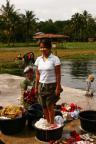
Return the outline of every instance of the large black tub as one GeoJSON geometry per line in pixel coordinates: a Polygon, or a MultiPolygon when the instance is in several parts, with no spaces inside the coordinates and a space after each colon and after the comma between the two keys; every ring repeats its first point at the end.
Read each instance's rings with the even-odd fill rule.
{"type": "Polygon", "coordinates": [[[79,113],[79,117],[81,126],[82,129],[88,132],[96,132],[96,111],[90,110],[86,110],[88,111],[83,111],[79,113]]]}
{"type": "Polygon", "coordinates": [[[47,130],[43,129],[42,129],[35,127],[36,131],[36,138],[41,141],[48,142],[52,140],[58,140],[62,137],[63,127],[65,126],[61,126],[61,127],[54,129],[47,130]]]}
{"type": "Polygon", "coordinates": [[[2,133],[10,135],[11,133],[11,135],[14,134],[15,134],[22,131],[24,129],[26,122],[26,116],[28,115],[25,114],[21,117],[20,117],[13,119],[0,119],[0,129],[2,133]]]}

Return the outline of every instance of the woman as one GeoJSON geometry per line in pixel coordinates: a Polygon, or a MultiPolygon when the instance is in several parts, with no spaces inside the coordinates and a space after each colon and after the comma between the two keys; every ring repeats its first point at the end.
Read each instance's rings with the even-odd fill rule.
{"type": "Polygon", "coordinates": [[[35,64],[37,66],[36,73],[36,79],[35,90],[39,95],[40,101],[43,109],[44,117],[46,118],[49,125],[54,126],[54,115],[55,117],[54,107],[55,103],[59,100],[60,96],[61,88],[61,65],[60,61],[58,57],[52,54],[51,49],[52,48],[51,41],[48,39],[44,39],[40,41],[40,50],[42,54],[42,56],[40,56],[36,59],[35,64]]]}

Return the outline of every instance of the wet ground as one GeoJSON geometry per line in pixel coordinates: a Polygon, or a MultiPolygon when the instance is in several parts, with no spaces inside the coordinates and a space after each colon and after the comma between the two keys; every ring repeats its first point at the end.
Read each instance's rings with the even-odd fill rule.
{"type": "Polygon", "coordinates": [[[58,103],[62,104],[60,103],[64,102],[67,103],[71,104],[69,103],[74,103],[81,107],[83,110],[96,110],[96,96],[91,97],[93,98],[87,97],[85,95],[85,91],[78,89],[71,88],[63,86],[62,85],[63,89],[63,93],[62,91],[60,98],[61,96],[61,98],[58,103]]]}
{"type": "Polygon", "coordinates": [[[4,105],[2,106],[7,105],[13,103],[14,104],[18,104],[18,99],[16,98],[20,97],[21,93],[20,88],[20,82],[25,78],[21,77],[8,74],[0,74],[0,105],[4,105]]]}
{"type": "MultiPolygon", "coordinates": [[[[19,104],[18,98],[21,96],[20,83],[24,78],[25,77],[21,77],[8,74],[0,74],[0,105],[4,106],[12,103],[13,104],[19,104]]],[[[85,91],[79,89],[75,89],[73,88],[67,87],[63,85],[63,87],[62,85],[63,91],[60,96],[60,101],[59,99],[58,104],[65,103],[75,103],[80,106],[84,109],[95,109],[96,111],[96,96],[92,97],[94,98],[89,98],[85,97],[85,91]]]]}
{"type": "MultiPolygon", "coordinates": [[[[25,78],[12,75],[7,74],[3,74],[1,75],[0,76],[0,104],[1,106],[5,106],[9,104],[19,104],[18,97],[20,97],[21,93],[20,88],[20,82],[25,78]]],[[[86,98],[85,95],[85,91],[77,89],[70,88],[65,86],[62,86],[63,90],[60,97],[61,97],[57,104],[66,103],[76,103],[76,104],[84,109],[95,109],[96,111],[96,99],[95,95],[92,99],[90,98],[86,98]]],[[[28,129],[26,126],[25,128],[21,133],[11,136],[5,135],[1,133],[0,134],[0,139],[6,144],[41,144],[43,143],[35,139],[35,133],[33,129],[28,129]]],[[[76,130],[80,132],[81,131],[80,126],[80,122],[79,120],[75,120],[65,125],[64,129],[67,130],[71,131],[72,130],[76,130]]],[[[2,144],[1,142],[0,144],[2,144]]]]}

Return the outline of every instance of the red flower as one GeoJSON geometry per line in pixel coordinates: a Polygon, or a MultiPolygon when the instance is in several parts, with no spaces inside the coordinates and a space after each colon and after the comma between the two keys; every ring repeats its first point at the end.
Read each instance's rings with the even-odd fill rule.
{"type": "Polygon", "coordinates": [[[77,140],[75,141],[80,141],[81,139],[79,135],[77,135],[75,139],[77,140]]]}
{"type": "Polygon", "coordinates": [[[31,96],[35,96],[35,88],[32,88],[30,94],[31,96]]]}
{"type": "Polygon", "coordinates": [[[61,110],[61,111],[66,112],[67,112],[67,111],[66,107],[62,107],[61,110]]]}
{"type": "Polygon", "coordinates": [[[80,136],[76,131],[72,131],[71,134],[72,137],[75,138],[76,141],[80,141],[81,140],[80,136]]]}
{"type": "Polygon", "coordinates": [[[67,140],[67,144],[72,144],[76,141],[75,140],[74,138],[70,138],[68,139],[67,140]]]}
{"type": "Polygon", "coordinates": [[[28,103],[30,103],[34,102],[35,98],[35,89],[33,87],[31,91],[28,91],[24,92],[24,96],[23,94],[24,98],[24,101],[28,103]]]}
{"type": "Polygon", "coordinates": [[[75,138],[77,136],[77,132],[76,131],[72,131],[71,134],[71,136],[75,138]]]}

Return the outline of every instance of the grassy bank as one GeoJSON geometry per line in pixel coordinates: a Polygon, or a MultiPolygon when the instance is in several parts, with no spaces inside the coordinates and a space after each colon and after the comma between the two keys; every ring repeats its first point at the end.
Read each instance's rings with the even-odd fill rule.
{"type": "MultiPolygon", "coordinates": [[[[40,54],[41,56],[41,54],[38,47],[35,47],[31,46],[25,47],[25,44],[24,47],[22,47],[23,45],[19,47],[19,43],[17,48],[17,46],[15,47],[3,47],[3,45],[0,45],[0,73],[9,73],[18,75],[22,75],[22,70],[20,66],[21,64],[15,61],[16,57],[20,52],[22,56],[26,53],[30,51],[34,52],[35,56],[35,60],[40,54]]],[[[62,59],[96,59],[96,43],[92,42],[93,43],[66,43],[68,42],[61,44],[57,44],[57,48],[53,48],[52,50],[54,54],[58,56],[62,59]]]]}
{"type": "MultiPolygon", "coordinates": [[[[83,49],[79,49],[81,48],[76,49],[72,48],[68,49],[69,48],[65,49],[61,49],[60,48],[52,50],[53,53],[63,59],[91,59],[96,58],[96,49],[85,49],[87,50],[83,49]]],[[[38,48],[19,48],[9,49],[10,48],[6,49],[2,50],[4,49],[1,50],[0,48],[0,63],[13,62],[15,61],[16,57],[20,52],[22,56],[26,53],[30,51],[34,52],[35,56],[36,59],[40,54],[41,56],[41,54],[38,48]]]]}

